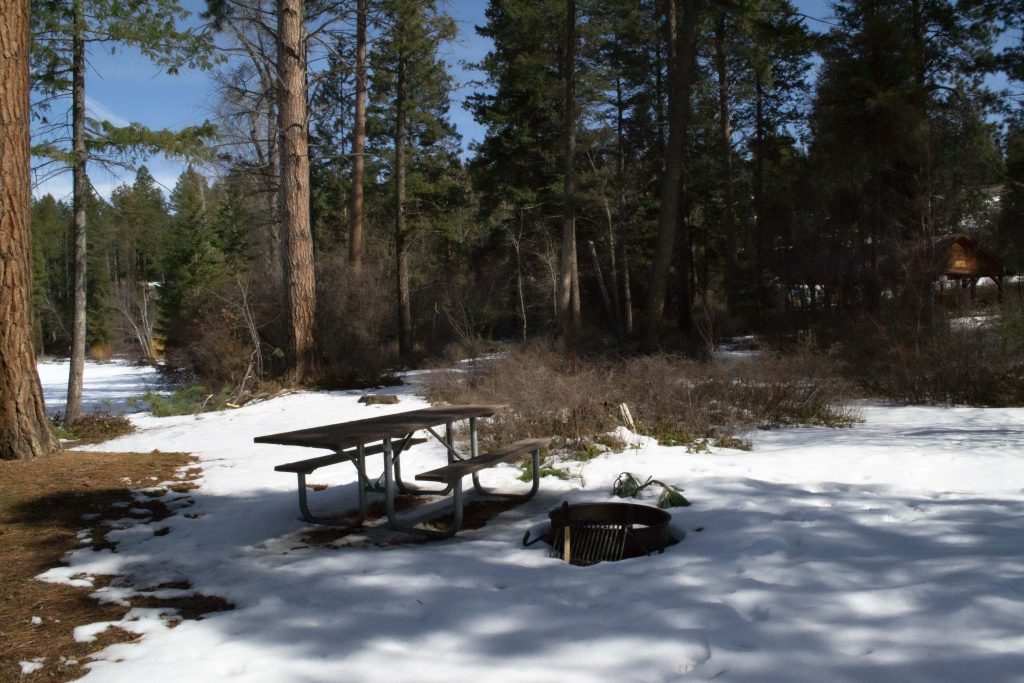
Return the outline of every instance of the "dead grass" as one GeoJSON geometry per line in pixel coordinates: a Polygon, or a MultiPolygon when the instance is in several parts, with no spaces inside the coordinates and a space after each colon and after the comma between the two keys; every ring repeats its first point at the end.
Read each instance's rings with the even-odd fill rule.
{"type": "Polygon", "coordinates": [[[433,374],[427,388],[430,399],[455,403],[507,403],[514,409],[496,415],[487,437],[498,443],[539,436],[559,437],[556,445],[582,458],[595,454],[604,435],[623,423],[618,406],[625,402],[640,430],[666,444],[687,445],[704,443],[711,439],[732,443],[736,431],[785,425],[847,425],[858,419],[848,402],[851,392],[848,384],[840,379],[826,359],[805,349],[787,356],[766,356],[725,365],[697,362],[666,354],[619,359],[600,358],[581,360],[539,343],[512,348],[504,358],[472,365],[468,371],[455,370],[433,374]]]}
{"type": "MultiPolygon", "coordinates": [[[[73,680],[87,673],[83,665],[91,654],[113,643],[132,640],[136,636],[116,628],[108,629],[93,642],[80,643],[73,640],[74,627],[101,621],[117,621],[129,610],[125,607],[99,603],[89,597],[95,588],[79,588],[37,581],[34,576],[61,563],[64,554],[81,546],[76,532],[94,525],[90,535],[93,549],[109,547],[103,536],[102,519],[125,517],[126,510],[113,505],[129,501],[133,508],[146,508],[146,519],[162,519],[173,513],[158,497],[144,502],[133,501],[130,491],[175,479],[176,469],[192,461],[188,455],[163,453],[138,454],[67,452],[30,462],[0,462],[0,599],[0,683],[73,680]],[[23,677],[19,662],[42,660],[43,667],[23,677]]],[[[222,599],[205,596],[167,601],[141,597],[132,606],[174,607],[181,610],[181,618],[195,618],[201,614],[229,607],[222,599]]],[[[94,577],[96,587],[115,581],[117,577],[94,577]]]]}
{"type": "Polygon", "coordinates": [[[75,445],[100,443],[132,432],[136,429],[129,419],[120,415],[112,415],[101,413],[85,414],[76,419],[69,429],[63,426],[63,416],[59,414],[52,419],[52,426],[59,437],[75,442],[75,445]]]}

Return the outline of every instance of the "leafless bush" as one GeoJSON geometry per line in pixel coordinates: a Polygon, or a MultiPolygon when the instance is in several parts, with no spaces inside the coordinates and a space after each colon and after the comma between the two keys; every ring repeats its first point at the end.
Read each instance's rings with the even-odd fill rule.
{"type": "Polygon", "coordinates": [[[942,324],[924,333],[915,334],[892,326],[877,325],[871,350],[858,349],[861,359],[856,377],[870,393],[909,403],[932,403],[1004,406],[1024,404],[1024,327],[1015,316],[990,325],[960,326],[942,324]]]}
{"type": "Polygon", "coordinates": [[[397,361],[396,343],[381,342],[396,337],[393,307],[391,303],[392,287],[387,270],[375,259],[367,259],[362,274],[363,281],[360,287],[353,287],[344,253],[325,255],[318,264],[318,307],[317,344],[323,363],[320,384],[326,387],[341,387],[374,386],[386,367],[392,367],[397,361]]]}
{"type": "Polygon", "coordinates": [[[827,362],[806,350],[792,356],[763,358],[722,367],[666,354],[636,357],[624,360],[577,360],[543,344],[530,344],[512,348],[506,356],[465,369],[436,373],[427,386],[431,399],[459,403],[476,402],[509,404],[513,409],[499,414],[490,433],[497,442],[533,436],[557,436],[575,448],[586,450],[621,423],[618,405],[627,404],[641,430],[667,443],[690,444],[729,437],[743,429],[784,425],[845,425],[857,420],[856,412],[849,407],[849,386],[832,373],[827,362]]]}
{"type": "Polygon", "coordinates": [[[545,344],[536,343],[517,347],[505,356],[491,361],[472,363],[465,369],[437,372],[428,383],[428,394],[431,398],[456,403],[498,403],[510,405],[513,409],[498,414],[487,434],[497,442],[501,442],[541,435],[557,436],[574,445],[580,445],[587,437],[614,429],[614,407],[607,398],[611,389],[609,373],[599,363],[584,364],[567,360],[545,344]]]}

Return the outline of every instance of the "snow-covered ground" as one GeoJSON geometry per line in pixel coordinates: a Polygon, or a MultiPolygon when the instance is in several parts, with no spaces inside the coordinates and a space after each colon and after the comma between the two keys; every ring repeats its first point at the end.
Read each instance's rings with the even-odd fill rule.
{"type": "MultiPolygon", "coordinates": [[[[126,361],[117,360],[105,363],[87,361],[83,375],[83,413],[108,412],[114,415],[144,409],[146,404],[128,400],[139,399],[147,391],[157,389],[160,383],[158,373],[152,365],[134,365],[126,361]]],[[[43,388],[47,412],[51,414],[63,412],[66,404],[69,373],[69,360],[39,362],[38,368],[43,388]]]]}
{"type": "MultiPolygon", "coordinates": [[[[188,579],[196,590],[229,598],[237,609],[169,628],[154,611],[134,610],[125,626],[145,634],[139,643],[109,646],[92,666],[86,681],[464,681],[656,681],[706,679],[733,681],[1024,681],[1024,410],[864,406],[865,423],[850,429],[788,429],[753,433],[754,451],[691,454],[634,436],[625,453],[603,455],[579,467],[580,480],[543,479],[538,498],[450,541],[398,546],[305,547],[300,537],[309,526],[298,520],[294,476],[273,471],[273,465],[316,454],[308,450],[252,443],[257,435],[422,406],[414,386],[401,388],[398,406],[358,405],[358,393],[299,393],[228,412],[162,419],[133,415],[139,432],[95,447],[103,450],[195,452],[204,472],[188,511],[149,525],[123,521],[111,533],[117,552],[84,550],[72,554],[69,567],[47,571],[46,580],[83,581],[86,574],[125,574],[140,588],[188,579]],[[549,558],[542,544],[521,548],[522,534],[562,501],[607,500],[613,479],[624,470],[682,487],[694,506],[674,510],[674,524],[687,538],[661,555],[581,568],[549,558]]],[[[310,496],[315,511],[355,507],[354,471],[341,465],[318,471],[311,479],[331,486],[310,496]]],[[[441,447],[425,444],[408,453],[408,471],[443,461],[441,447]]],[[[505,466],[484,472],[485,484],[517,486],[517,469],[505,466]]],[[[85,639],[103,625],[80,631],[85,639]]],[[[98,591],[117,600],[117,590],[98,591]]]]}

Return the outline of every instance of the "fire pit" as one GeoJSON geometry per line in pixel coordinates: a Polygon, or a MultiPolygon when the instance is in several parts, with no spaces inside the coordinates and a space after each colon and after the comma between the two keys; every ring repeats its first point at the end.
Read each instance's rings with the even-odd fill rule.
{"type": "Polygon", "coordinates": [[[671,514],[659,508],[629,503],[590,503],[570,505],[566,502],[549,512],[550,526],[540,537],[531,540],[529,530],[524,537],[523,544],[527,546],[542,540],[551,545],[551,556],[560,558],[573,565],[586,566],[605,561],[613,561],[663,552],[665,548],[681,540],[674,537],[669,528],[671,514]]]}

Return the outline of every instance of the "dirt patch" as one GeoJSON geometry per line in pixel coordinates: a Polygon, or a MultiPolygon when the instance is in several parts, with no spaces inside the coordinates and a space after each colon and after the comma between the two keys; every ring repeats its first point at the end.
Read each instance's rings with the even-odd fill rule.
{"type": "MultiPolygon", "coordinates": [[[[170,453],[99,453],[66,451],[43,459],[0,463],[0,617],[0,683],[73,680],[85,674],[89,655],[111,644],[135,639],[133,634],[111,627],[89,643],[75,642],[73,628],[95,622],[120,620],[129,608],[110,604],[101,604],[89,597],[95,589],[118,579],[114,577],[93,577],[94,588],[80,588],[40,582],[33,577],[59,564],[66,553],[83,545],[77,533],[86,529],[91,546],[96,549],[110,547],[103,534],[111,528],[102,524],[102,520],[130,517],[157,521],[174,513],[157,496],[142,502],[134,499],[130,490],[154,487],[168,481],[186,483],[176,471],[194,460],[189,455],[170,453]],[[37,662],[41,667],[24,675],[21,662],[37,662]]],[[[164,601],[142,596],[132,606],[172,607],[180,609],[182,618],[194,618],[200,614],[231,607],[222,600],[205,596],[164,601]]]]}
{"type": "MultiPolygon", "coordinates": [[[[328,546],[334,541],[344,538],[384,519],[386,515],[385,506],[383,500],[377,500],[369,503],[367,507],[367,515],[363,525],[357,524],[358,512],[353,511],[334,517],[328,517],[330,524],[312,528],[302,536],[302,543],[313,546],[328,546]]],[[[395,510],[400,513],[430,502],[430,498],[422,496],[400,495],[395,497],[395,510]]]]}
{"type": "MultiPolygon", "coordinates": [[[[331,520],[332,524],[313,528],[302,536],[302,542],[310,546],[335,547],[334,542],[361,531],[368,525],[372,525],[383,521],[385,512],[383,500],[368,504],[367,517],[363,525],[356,525],[357,513],[353,512],[331,520]]],[[[464,505],[462,531],[481,528],[498,515],[522,504],[522,500],[494,498],[469,501],[464,505]]],[[[436,498],[425,496],[398,496],[395,500],[396,511],[400,513],[433,501],[436,498]]],[[[454,514],[450,512],[432,519],[424,525],[429,529],[438,530],[450,529],[454,514]]],[[[429,539],[410,535],[408,539],[403,541],[390,540],[387,545],[417,544],[430,541],[429,539]]]]}
{"type": "MultiPolygon", "coordinates": [[[[524,504],[523,500],[495,498],[470,501],[464,506],[463,513],[462,530],[469,530],[483,528],[491,519],[504,512],[524,504]]],[[[449,529],[453,520],[453,514],[449,513],[432,521],[440,528],[449,529]]]]}

